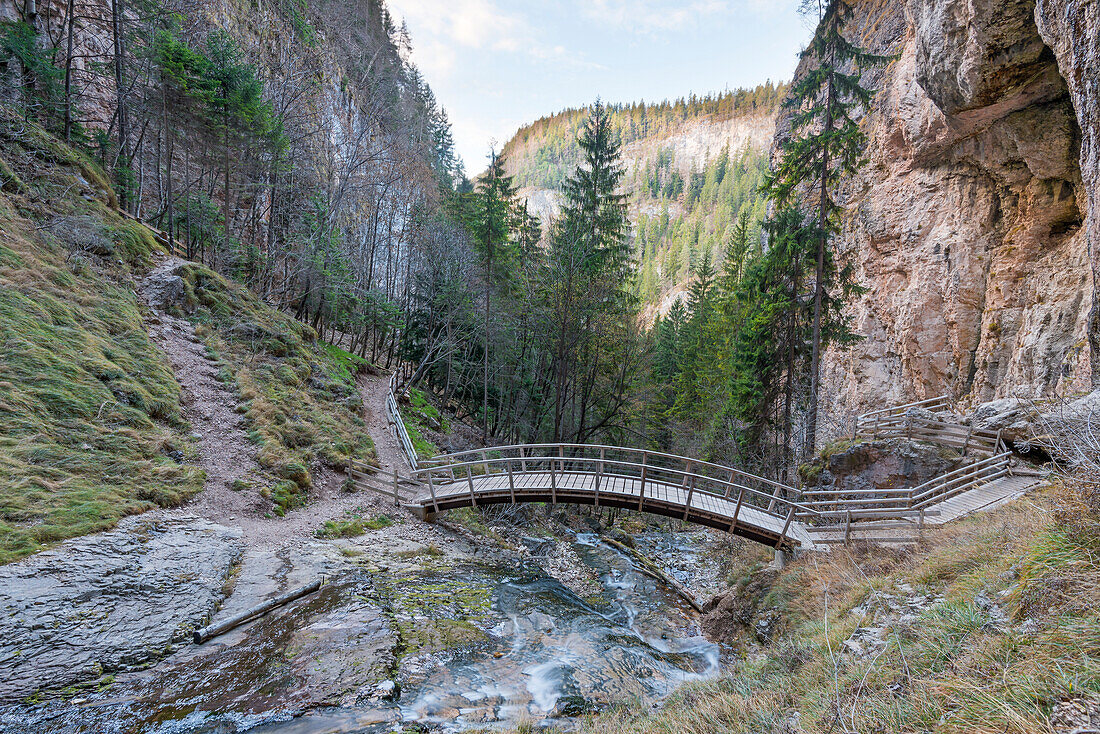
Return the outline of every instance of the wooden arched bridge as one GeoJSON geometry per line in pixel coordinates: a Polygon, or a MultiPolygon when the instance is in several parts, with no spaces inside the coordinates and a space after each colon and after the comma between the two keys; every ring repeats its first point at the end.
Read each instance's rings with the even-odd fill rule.
{"type": "Polygon", "coordinates": [[[803,538],[796,517],[816,510],[792,501],[798,493],[791,487],[732,468],[695,459],[639,449],[597,445],[563,444],[512,445],[450,454],[424,462],[413,473],[427,490],[405,504],[426,519],[440,512],[461,507],[532,502],[561,503],[625,508],[674,518],[722,530],[777,547],[799,546],[803,538]]]}
{"type": "Polygon", "coordinates": [[[393,426],[413,469],[411,478],[402,478],[396,473],[384,479],[367,467],[349,465],[352,478],[369,489],[393,495],[395,500],[427,520],[442,512],[464,507],[539,502],[623,508],[665,516],[711,527],[779,548],[797,547],[809,542],[803,523],[818,510],[793,500],[799,494],[795,488],[733,468],[691,458],[640,449],[584,444],[530,444],[494,447],[441,455],[425,461],[416,457],[394,402],[387,406],[393,426]]]}
{"type": "Polygon", "coordinates": [[[411,476],[383,476],[373,467],[349,462],[349,477],[363,488],[386,494],[425,519],[455,508],[535,502],[617,507],[670,517],[718,529],[778,548],[811,548],[858,539],[880,542],[913,542],[913,533],[921,533],[926,521],[940,523],[994,504],[1024,491],[1035,482],[1013,476],[1009,453],[998,436],[928,418],[914,428],[912,412],[944,399],[899,406],[860,417],[856,434],[897,435],[960,448],[965,456],[969,448],[988,457],[964,462],[958,469],[917,487],[900,489],[819,489],[804,491],[731,467],[667,453],[615,446],[568,444],[530,444],[494,447],[447,454],[424,460],[418,457],[398,409],[394,377],[386,404],[391,426],[412,470],[411,476]]]}

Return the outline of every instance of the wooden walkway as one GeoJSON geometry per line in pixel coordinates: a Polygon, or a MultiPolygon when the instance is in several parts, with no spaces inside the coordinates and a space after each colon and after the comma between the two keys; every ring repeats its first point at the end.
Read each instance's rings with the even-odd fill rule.
{"type": "Polygon", "coordinates": [[[434,498],[430,492],[405,505],[426,519],[446,510],[483,505],[537,502],[617,507],[670,517],[726,531],[758,542],[777,547],[798,546],[808,543],[809,537],[801,523],[794,522],[791,514],[784,515],[750,504],[742,495],[740,505],[736,496],[727,498],[710,492],[696,491],[683,485],[643,479],[637,477],[569,471],[560,473],[547,471],[530,471],[525,473],[497,473],[463,478],[437,485],[433,482],[434,498]]]}
{"type": "Polygon", "coordinates": [[[996,480],[957,495],[940,503],[936,509],[940,512],[934,522],[940,524],[965,517],[980,512],[991,510],[1023,495],[1032,488],[1045,481],[1043,476],[1032,474],[1019,474],[1001,477],[996,480]]]}
{"type": "Polygon", "coordinates": [[[420,485],[420,493],[402,503],[426,519],[440,512],[463,507],[534,502],[617,507],[666,516],[722,530],[776,547],[807,546],[810,538],[797,518],[816,515],[814,509],[794,502],[798,492],[793,488],[734,468],[665,453],[611,446],[568,444],[511,445],[451,454],[420,462],[413,475],[420,485]]]}

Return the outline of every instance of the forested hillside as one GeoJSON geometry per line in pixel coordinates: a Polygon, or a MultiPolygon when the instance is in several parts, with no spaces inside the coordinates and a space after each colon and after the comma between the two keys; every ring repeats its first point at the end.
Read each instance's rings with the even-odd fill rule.
{"type": "MultiPolygon", "coordinates": [[[[787,85],[767,83],[754,88],[651,104],[610,105],[612,127],[622,147],[622,162],[626,172],[622,184],[632,225],[638,277],[633,290],[643,303],[656,305],[670,293],[682,295],[684,285],[707,256],[715,266],[724,262],[734,226],[743,212],[756,233],[765,208],[758,190],[768,165],[768,150],[778,107],[787,85]]],[[[521,195],[541,202],[551,200],[580,158],[576,138],[588,111],[584,108],[563,111],[523,127],[502,149],[521,195]]],[[[538,206],[540,216],[553,214],[553,207],[538,206]]],[[[662,309],[666,312],[672,301],[666,300],[662,309]]]]}
{"type": "Polygon", "coordinates": [[[199,465],[202,440],[184,417],[190,408],[158,338],[170,329],[160,319],[183,317],[197,353],[229,391],[229,415],[240,414],[248,445],[232,486],[274,516],[301,505],[351,457],[373,461],[371,441],[363,431],[354,375],[365,363],[349,351],[383,364],[397,359],[400,329],[432,285],[420,277],[426,263],[442,261],[433,246],[463,257],[462,226],[443,213],[462,176],[450,142],[449,124],[419,72],[403,58],[409,44],[380,1],[263,2],[244,8],[235,3],[73,1],[69,3],[0,2],[0,175],[0,231],[0,561],[24,555],[58,540],[111,526],[123,515],[180,503],[212,481],[199,465]],[[149,273],[170,252],[182,256],[158,276],[154,308],[149,273]]]}
{"type": "Polygon", "coordinates": [[[119,3],[79,0],[69,4],[4,3],[0,43],[5,62],[4,98],[95,159],[113,181],[121,209],[162,229],[183,253],[245,283],[272,304],[290,309],[316,326],[336,327],[355,337],[356,350],[373,335],[372,353],[383,349],[399,309],[408,305],[416,246],[458,173],[447,120],[418,71],[401,57],[407,42],[380,1],[261,2],[246,10],[230,1],[195,5],[185,2],[119,3]]]}

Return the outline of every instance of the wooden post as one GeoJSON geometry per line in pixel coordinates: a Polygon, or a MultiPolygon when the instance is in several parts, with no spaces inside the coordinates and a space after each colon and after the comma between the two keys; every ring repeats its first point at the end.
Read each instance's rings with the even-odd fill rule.
{"type": "Polygon", "coordinates": [[[604,467],[605,449],[601,446],[600,453],[600,459],[597,467],[597,471],[595,479],[594,492],[594,506],[598,511],[599,505],[599,494],[600,484],[604,467]]]}
{"type": "Polygon", "coordinates": [[[515,487],[514,482],[513,469],[510,461],[506,461],[506,467],[508,478],[510,497],[512,504],[516,504],[515,493],[515,487]]]}
{"type": "Polygon", "coordinates": [[[525,454],[525,450],[522,445],[519,449],[519,454],[521,462],[521,472],[526,473],[527,471],[526,459],[525,454]]]}
{"type": "Polygon", "coordinates": [[[483,449],[480,453],[482,460],[483,471],[485,476],[489,476],[489,467],[487,459],[487,452],[483,449]]]}
{"type": "Polygon", "coordinates": [[[394,505],[400,505],[398,489],[399,487],[399,479],[397,469],[393,469],[393,487],[394,505]]]}
{"type": "Polygon", "coordinates": [[[790,525],[792,523],[795,512],[795,508],[792,506],[789,511],[778,541],[777,540],[776,548],[778,549],[783,543],[790,525]]]}
{"type": "Polygon", "coordinates": [[[923,507],[919,512],[918,533],[918,539],[923,541],[923,534],[925,522],[925,511],[923,507]]]}
{"type": "Polygon", "coordinates": [[[691,485],[688,492],[687,500],[683,517],[684,520],[687,520],[689,513],[690,509],[696,481],[693,476],[691,480],[691,485]]]}
{"type": "Polygon", "coordinates": [[[845,531],[843,539],[845,545],[847,545],[850,538],[852,517],[851,516],[851,509],[849,508],[846,513],[846,524],[845,531]]]}
{"type": "Polygon", "coordinates": [[[638,505],[639,512],[643,508],[645,484],[647,472],[647,464],[648,452],[643,451],[642,460],[642,465],[640,483],[640,493],[638,505]]]}
{"type": "Polygon", "coordinates": [[[557,492],[556,479],[554,469],[554,463],[552,457],[549,462],[552,497],[552,504],[556,505],[557,503],[556,490],[557,492]]]}
{"type": "Polygon", "coordinates": [[[564,447],[560,444],[558,448],[559,458],[559,472],[564,474],[565,469],[564,464],[564,447]]]}
{"type": "Polygon", "coordinates": [[[730,528],[728,532],[732,534],[736,530],[738,517],[743,501],[745,491],[743,487],[740,488],[738,497],[730,528]]]}
{"type": "Polygon", "coordinates": [[[476,507],[477,505],[472,475],[472,471],[471,467],[467,464],[466,470],[469,490],[469,494],[471,499],[472,506],[476,507]]]}
{"type": "Polygon", "coordinates": [[[429,488],[430,493],[433,505],[433,509],[436,514],[438,514],[439,510],[438,504],[434,487],[434,483],[432,473],[433,472],[429,469],[427,473],[429,488]]]}

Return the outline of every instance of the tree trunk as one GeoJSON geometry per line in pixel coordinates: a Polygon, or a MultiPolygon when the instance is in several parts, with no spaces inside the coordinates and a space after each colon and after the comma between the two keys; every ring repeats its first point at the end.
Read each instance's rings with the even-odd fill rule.
{"type": "MultiPolygon", "coordinates": [[[[128,168],[132,163],[128,155],[128,122],[126,106],[126,97],[124,77],[124,46],[121,36],[121,0],[113,0],[111,7],[112,38],[114,50],[114,61],[116,92],[116,100],[118,119],[118,139],[119,153],[118,160],[127,162],[128,168]]],[[[123,210],[130,211],[130,193],[127,186],[119,186],[120,205],[123,210]]]]}
{"type": "Polygon", "coordinates": [[[168,86],[162,82],[163,86],[162,92],[163,120],[166,142],[165,146],[167,160],[166,169],[167,173],[166,180],[166,199],[168,222],[167,233],[168,239],[169,255],[174,255],[174,213],[173,190],[173,173],[172,169],[173,157],[173,141],[171,127],[169,123],[167,98],[168,94],[168,86]]]}
{"type": "Polygon", "coordinates": [[[64,139],[71,142],[72,122],[72,109],[71,86],[75,15],[75,0],[68,0],[67,9],[68,23],[66,60],[65,65],[64,88],[65,105],[64,116],[64,139]]]}
{"type": "Polygon", "coordinates": [[[817,251],[811,363],[811,382],[807,420],[807,428],[804,445],[804,456],[809,457],[813,454],[816,446],[817,423],[818,419],[822,312],[824,285],[824,263],[828,237],[827,233],[828,215],[827,211],[829,166],[830,162],[828,134],[833,128],[833,72],[830,72],[826,90],[827,97],[819,184],[820,188],[819,213],[819,238],[817,251]]]}

